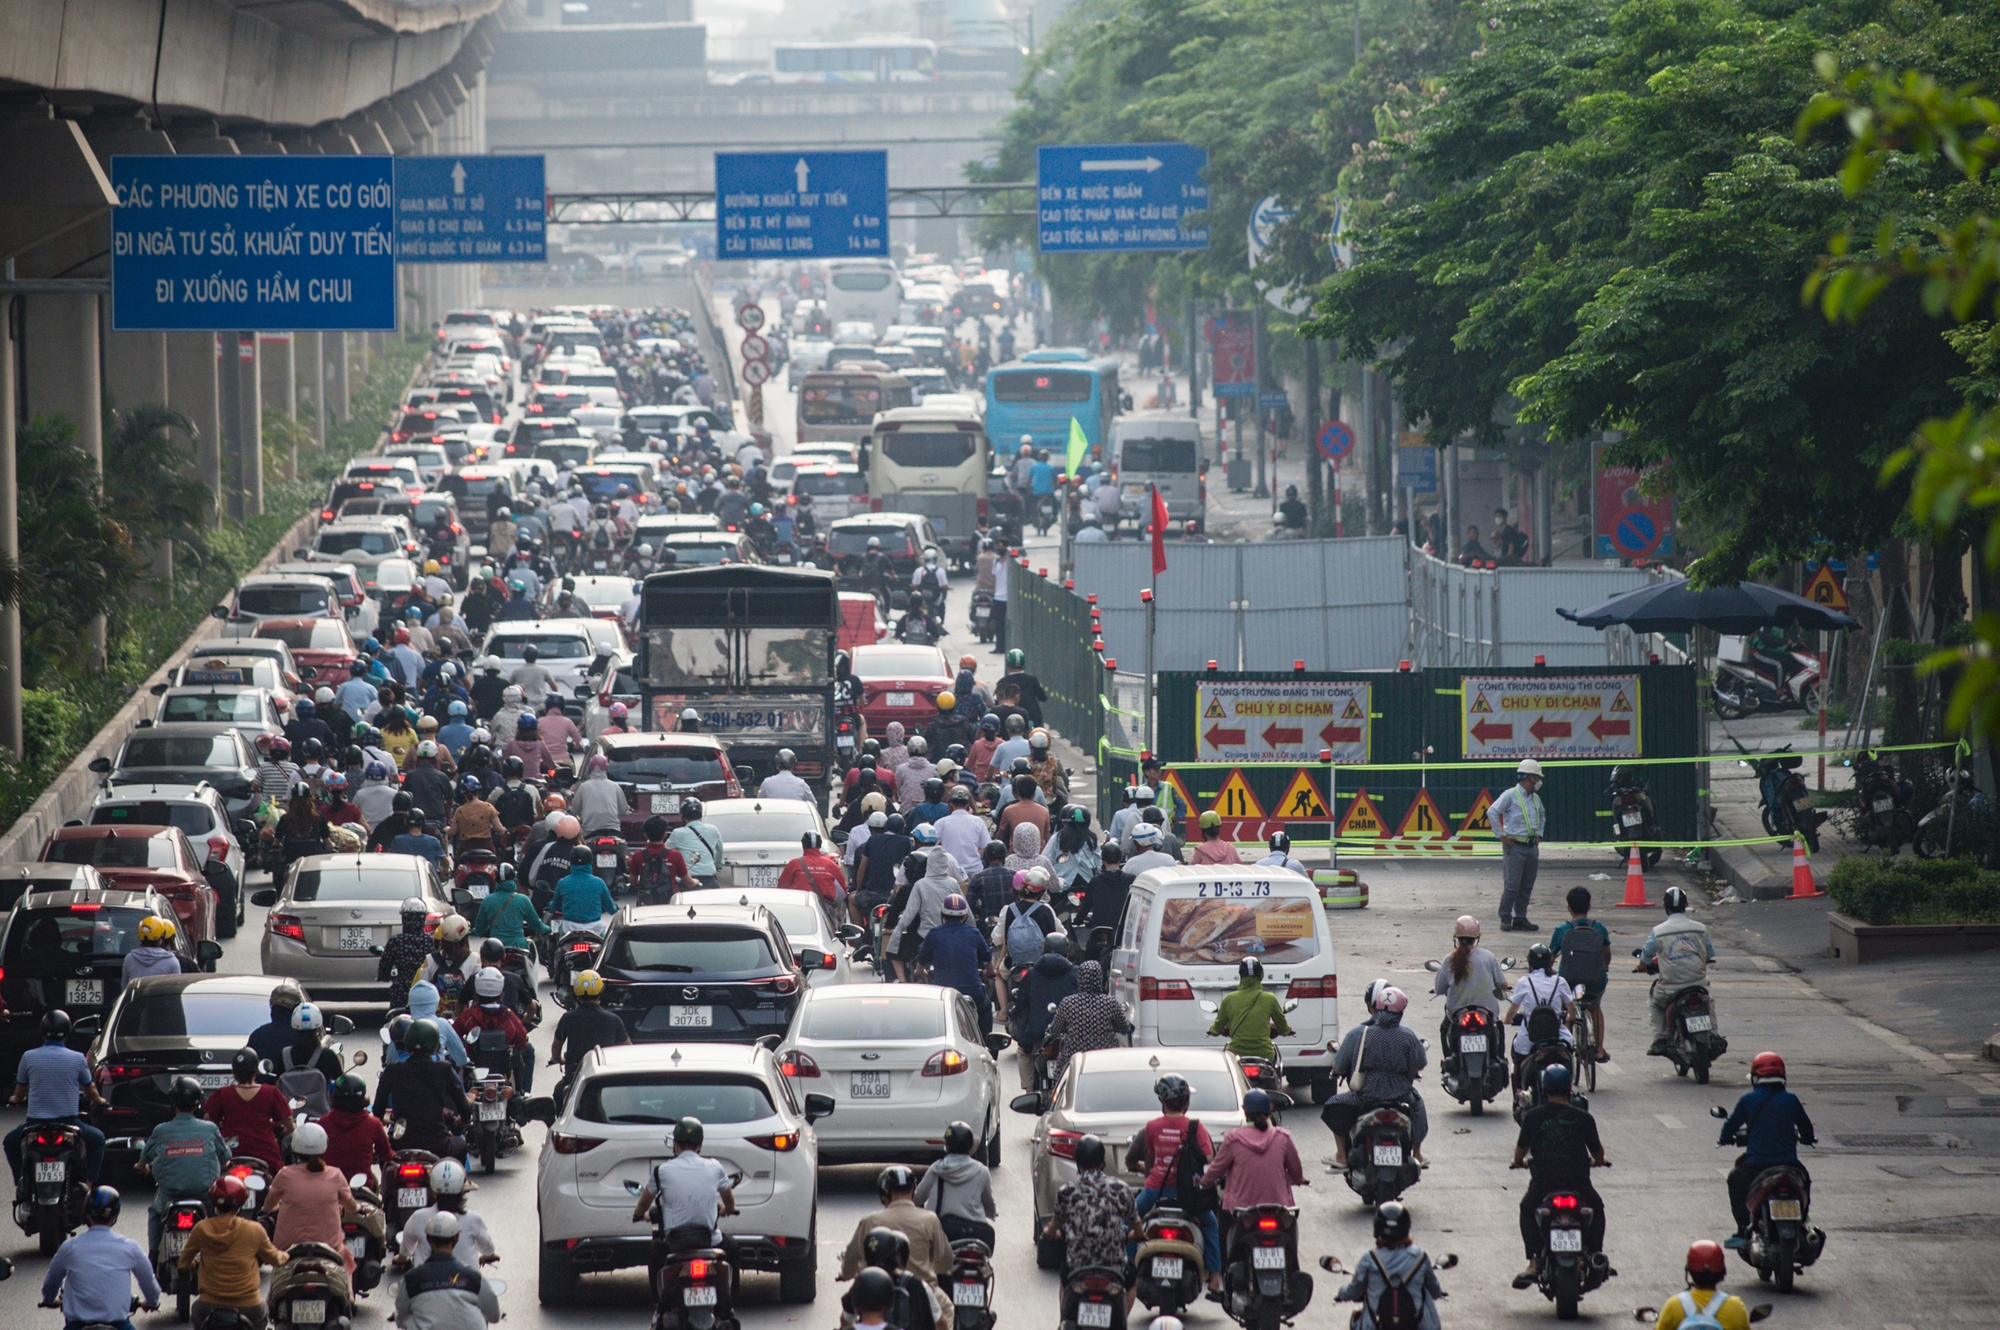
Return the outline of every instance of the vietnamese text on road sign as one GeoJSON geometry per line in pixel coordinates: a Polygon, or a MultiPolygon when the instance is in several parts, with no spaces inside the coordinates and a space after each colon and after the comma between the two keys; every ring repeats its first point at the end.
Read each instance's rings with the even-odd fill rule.
{"type": "Polygon", "coordinates": [[[525,263],[546,261],[545,225],[546,207],[544,158],[538,155],[456,156],[395,158],[397,258],[402,263],[525,263]]]}
{"type": "Polygon", "coordinates": [[[120,205],[112,210],[112,327],[121,331],[392,330],[396,326],[393,159],[386,156],[225,156],[119,155],[112,158],[112,182],[120,205]]]}
{"type": "Polygon", "coordinates": [[[793,153],[719,153],[715,154],[717,244],[721,259],[888,257],[887,220],[888,193],[885,150],[793,153]]]}
{"type": "Polygon", "coordinates": [[[1038,150],[1038,247],[1042,253],[1073,252],[1202,250],[1208,248],[1208,227],[1182,227],[1182,216],[1208,209],[1208,191],[1202,177],[1207,165],[1207,151],[1182,143],[1041,146],[1038,150]]]}
{"type": "Polygon", "coordinates": [[[1201,682],[1197,686],[1197,761],[1318,763],[1321,750],[1332,749],[1336,763],[1366,763],[1369,759],[1371,684],[1359,681],[1201,682]]]}
{"type": "Polygon", "coordinates": [[[1467,759],[1537,757],[1574,758],[1639,756],[1639,680],[1637,675],[1539,676],[1518,677],[1465,676],[1462,681],[1463,751],[1467,759]]]}

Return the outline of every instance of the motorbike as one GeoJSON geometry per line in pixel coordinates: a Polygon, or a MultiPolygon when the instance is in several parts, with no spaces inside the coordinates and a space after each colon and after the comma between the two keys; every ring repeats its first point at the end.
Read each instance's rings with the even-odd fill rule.
{"type": "Polygon", "coordinates": [[[559,1001],[568,993],[575,975],[591,967],[603,942],[603,936],[595,931],[577,930],[562,934],[553,940],[551,946],[550,977],[559,1001]]]}
{"type": "Polygon", "coordinates": [[[1059,514],[1059,505],[1053,493],[1035,496],[1031,521],[1040,536],[1046,536],[1057,521],[1059,514]]]}
{"type": "Polygon", "coordinates": [[[439,1161],[439,1156],[427,1151],[415,1150],[399,1150],[394,1156],[384,1179],[383,1200],[390,1234],[401,1234],[412,1214],[433,1204],[430,1176],[431,1167],[439,1161]]]}
{"type": "Polygon", "coordinates": [[[1507,1083],[1508,1071],[1504,1047],[1494,1048],[1494,1039],[1502,1037],[1501,1028],[1493,1014],[1482,1007],[1468,1006],[1446,1014],[1442,1034],[1442,1086],[1456,1100],[1468,1104],[1474,1117],[1483,1114],[1486,1100],[1498,1098],[1507,1083]]]}
{"type": "Polygon", "coordinates": [[[868,948],[873,965],[879,978],[886,982],[893,978],[894,971],[887,953],[887,941],[891,928],[887,921],[888,905],[876,905],[870,913],[868,948]]]}
{"type": "Polygon", "coordinates": [[[931,645],[938,641],[942,634],[942,628],[939,622],[931,617],[924,600],[920,598],[915,602],[897,625],[896,634],[897,640],[906,644],[931,645]]]}
{"type": "Polygon", "coordinates": [[[513,1074],[514,1054],[503,1031],[491,1029],[481,1031],[466,1072],[468,1082],[466,1093],[475,1114],[469,1130],[469,1149],[477,1155],[486,1174],[494,1173],[498,1157],[519,1148],[523,1137],[509,1114],[514,1093],[513,1074]]]}
{"type": "Polygon", "coordinates": [[[1751,650],[1747,639],[1734,639],[1740,646],[1730,649],[1731,638],[1724,638],[1711,688],[1712,707],[1716,715],[1727,722],[1760,710],[1773,711],[1800,709],[1813,713],[1820,709],[1823,685],[1819,660],[1816,654],[1791,648],[1768,656],[1751,650]]]}
{"type": "MultiPolygon", "coordinates": [[[[379,1284],[389,1255],[385,1238],[377,1237],[363,1222],[359,1212],[342,1217],[343,1243],[355,1262],[352,1278],[353,1291],[357,1296],[366,1294],[379,1284]]],[[[349,1178],[350,1191],[359,1204],[380,1210],[381,1198],[371,1185],[367,1173],[356,1173],[349,1178]]]]}
{"type": "Polygon", "coordinates": [[[496,885],[500,875],[500,865],[497,855],[491,850],[473,849],[458,856],[454,871],[454,888],[470,895],[475,904],[483,901],[496,885]]]}
{"type": "Polygon", "coordinates": [[[1225,1257],[1223,1305],[1230,1317],[1247,1330],[1277,1330],[1281,1323],[1297,1317],[1311,1301],[1313,1278],[1296,1267],[1297,1210],[1268,1204],[1237,1211],[1230,1218],[1228,1252],[1225,1257]]]}
{"type": "MultiPolygon", "coordinates": [[[[273,1171],[264,1160],[251,1156],[232,1156],[225,1165],[224,1173],[243,1183],[249,1193],[249,1199],[238,1212],[245,1217],[259,1220],[269,1231],[274,1225],[274,1218],[265,1214],[262,1208],[273,1171]]],[[[229,1138],[226,1142],[232,1150],[236,1148],[235,1138],[229,1138]]]]}
{"type": "Polygon", "coordinates": [[[175,1201],[162,1216],[160,1239],[154,1262],[155,1275],[164,1295],[174,1295],[177,1319],[187,1320],[197,1283],[196,1271],[179,1269],[178,1259],[192,1230],[208,1215],[208,1206],[199,1198],[175,1201]]]}
{"type": "Polygon", "coordinates": [[[983,643],[992,641],[994,636],[992,622],[993,597],[990,592],[976,591],[973,596],[971,607],[971,625],[979,641],[983,643]]]}
{"type": "MultiPolygon", "coordinates": [[[[1331,1274],[1350,1277],[1351,1273],[1336,1258],[1330,1255],[1322,1255],[1318,1263],[1321,1269],[1331,1274]]],[[[1449,1253],[1432,1263],[1432,1269],[1437,1272],[1442,1272],[1456,1267],[1459,1262],[1456,1254],[1449,1253]]],[[[1449,1297],[1449,1292],[1441,1289],[1436,1296],[1440,1298],[1449,1297]]]]}
{"type": "Polygon", "coordinates": [[[590,839],[597,876],[603,879],[614,894],[627,888],[630,884],[626,872],[627,848],[623,837],[614,833],[602,833],[590,839]]]}
{"type": "Polygon", "coordinates": [[[708,1230],[693,1224],[662,1233],[656,1207],[653,1227],[655,1248],[666,1253],[653,1278],[656,1307],[652,1330],[737,1330],[738,1322],[733,1313],[734,1278],[726,1251],[708,1245],[708,1230]]]}
{"type": "Polygon", "coordinates": [[[1947,792],[1944,799],[1918,822],[1912,848],[1919,857],[1932,858],[1948,855],[1955,849],[1978,848],[1973,836],[1974,817],[1984,817],[1988,810],[1987,800],[1977,787],[1973,772],[1955,767],[1947,775],[1947,792]]]}
{"type": "Polygon", "coordinates": [[[953,1264],[943,1280],[953,1308],[955,1330],[992,1330],[998,1317],[992,1303],[993,1270],[990,1259],[991,1251],[985,1243],[975,1238],[952,1242],[953,1264]]]}
{"type": "Polygon", "coordinates": [[[51,1256],[82,1222],[89,1188],[81,1128],[74,1122],[42,1121],[26,1131],[21,1142],[21,1184],[17,1192],[15,1220],[25,1233],[37,1235],[42,1256],[51,1256]]]}
{"type": "MultiPolygon", "coordinates": [[[[1666,1011],[1666,1024],[1669,1035],[1669,1051],[1666,1055],[1676,1066],[1678,1075],[1685,1077],[1692,1071],[1697,1083],[1708,1084],[1711,1064],[1727,1052],[1728,1041],[1716,1028],[1716,1019],[1708,990],[1704,985],[1682,990],[1670,999],[1666,1011]]],[[[1656,960],[1638,967],[1646,973],[1657,974],[1658,966],[1656,960]]]]}
{"type": "Polygon", "coordinates": [[[300,1242],[288,1248],[283,1288],[274,1283],[268,1304],[269,1324],[287,1330],[301,1330],[305,1327],[326,1327],[330,1330],[347,1330],[354,1312],[351,1296],[343,1296],[335,1279],[346,1272],[340,1250],[317,1242],[300,1242]]]}
{"type": "Polygon", "coordinates": [[[1906,842],[1922,856],[1924,850],[1919,843],[1919,827],[1911,806],[1914,795],[1914,784],[1906,778],[1900,778],[1892,763],[1882,755],[1864,750],[1852,760],[1856,798],[1855,832],[1865,843],[1885,847],[1893,857],[1906,842]]]}
{"type": "MultiPolygon", "coordinates": [[[[1614,836],[1623,835],[1641,843],[1662,840],[1662,834],[1643,775],[1622,766],[1613,769],[1609,789],[1614,836]]],[[[1641,863],[1649,870],[1657,865],[1663,855],[1663,847],[1643,844],[1640,848],[1641,863]]],[[[1628,858],[1628,846],[1613,844],[1614,853],[1622,862],[1628,858]]]]}
{"type": "MultiPolygon", "coordinates": [[[[1522,1122],[1529,1111],[1547,1101],[1541,1083],[1541,1071],[1552,1065],[1563,1065],[1570,1069],[1574,1083],[1576,1068],[1572,1047],[1558,1038],[1533,1044],[1522,1063],[1514,1091],[1514,1117],[1517,1123],[1522,1122]]],[[[1588,1101],[1584,1094],[1573,1091],[1569,1101],[1581,1109],[1588,1110],[1588,1101]]]]}
{"type": "MultiPolygon", "coordinates": [[[[1252,1056],[1239,1057],[1238,1062],[1251,1088],[1264,1090],[1273,1097],[1273,1105],[1281,1109],[1290,1106],[1292,1100],[1286,1091],[1282,1058],[1275,1048],[1273,1057],[1268,1059],[1252,1056]]],[[[1219,1012],[1219,1003],[1205,999],[1198,1003],[1201,1010],[1212,1016],[1219,1012]]],[[[1288,1014],[1297,1008],[1298,1000],[1281,998],[1282,1010],[1288,1014]]]]}
{"type": "Polygon", "coordinates": [[[1136,1290],[1139,1301],[1163,1315],[1178,1316],[1181,1310],[1199,1300],[1202,1289],[1202,1250],[1200,1230],[1177,1207],[1157,1204],[1145,1217],[1143,1234],[1135,1257],[1136,1290]]]}
{"type": "Polygon", "coordinates": [[[1124,1272],[1119,1268],[1103,1266],[1085,1266],[1071,1271],[1064,1282],[1061,1297],[1060,1330],[1126,1330],[1124,1272]]]}
{"type": "Polygon", "coordinates": [[[1742,762],[1752,769],[1759,782],[1761,820],[1766,832],[1773,836],[1791,836],[1795,831],[1803,837],[1810,852],[1816,855],[1820,849],[1818,829],[1827,814],[1813,807],[1810,792],[1798,771],[1804,760],[1802,756],[1789,753],[1787,745],[1769,755],[1742,762]]]}
{"type": "Polygon", "coordinates": [[[1557,1191],[1545,1197],[1535,1214],[1542,1241],[1535,1284],[1545,1296],[1555,1303],[1558,1320],[1575,1320],[1582,1295],[1595,1289],[1616,1273],[1602,1252],[1586,1253],[1586,1230],[1592,1218],[1591,1209],[1572,1193],[1557,1191]]]}
{"type": "MultiPolygon", "coordinates": [[[[1822,1229],[1808,1225],[1810,1190],[1805,1173],[1789,1165],[1782,1164],[1765,1167],[1754,1176],[1747,1198],[1752,1221],[1747,1247],[1738,1254],[1757,1271],[1761,1281],[1774,1282],[1779,1292],[1791,1292],[1797,1274],[1816,1262],[1823,1250],[1827,1234],[1822,1229]]],[[[1719,1105],[1710,1110],[1711,1116],[1726,1121],[1730,1112],[1719,1105]]],[[[1747,1125],[1738,1129],[1732,1143],[1743,1145],[1747,1138],[1747,1125]]]]}
{"type": "Polygon", "coordinates": [[[1422,1171],[1412,1158],[1412,1122],[1401,1106],[1386,1106],[1361,1114],[1350,1135],[1345,1182],[1370,1206],[1394,1199],[1420,1178],[1422,1171]]]}

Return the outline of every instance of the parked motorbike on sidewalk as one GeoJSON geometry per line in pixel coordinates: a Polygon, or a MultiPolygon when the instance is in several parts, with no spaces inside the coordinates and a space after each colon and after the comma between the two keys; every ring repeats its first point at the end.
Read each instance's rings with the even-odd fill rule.
{"type": "Polygon", "coordinates": [[[993,640],[992,613],[994,601],[992,593],[983,591],[975,591],[971,605],[971,625],[979,641],[985,643],[993,640]]]}
{"type": "MultiPolygon", "coordinates": [[[[1753,1178],[1746,1201],[1752,1224],[1747,1247],[1738,1254],[1757,1271],[1761,1281],[1775,1282],[1779,1292],[1791,1293],[1796,1275],[1820,1259],[1827,1238],[1824,1230],[1809,1225],[1810,1184],[1803,1171],[1791,1165],[1781,1164],[1763,1168],[1753,1178]]],[[[1741,1146],[1747,1143],[1748,1124],[1739,1128],[1731,1143],[1741,1146]]],[[[1731,1114],[1719,1105],[1710,1110],[1711,1116],[1726,1121],[1731,1114]]]]}
{"type": "Polygon", "coordinates": [[[1899,776],[1892,762],[1882,755],[1864,750],[1851,760],[1855,792],[1855,835],[1865,843],[1886,848],[1893,857],[1906,842],[1916,848],[1918,826],[1911,804],[1914,797],[1914,783],[1899,776]]]}
{"type": "Polygon", "coordinates": [[[1752,649],[1749,638],[1722,636],[1718,650],[1717,666],[1711,688],[1712,708],[1719,718],[1729,722],[1758,711],[1804,710],[1815,713],[1821,706],[1823,684],[1818,656],[1788,645],[1782,652],[1759,652],[1752,649]]]}
{"type": "MultiPolygon", "coordinates": [[[[1613,768],[1608,779],[1614,837],[1626,837],[1629,841],[1652,842],[1663,839],[1654,807],[1642,773],[1637,768],[1621,765],[1613,768]]],[[[1642,865],[1649,870],[1657,865],[1664,849],[1657,845],[1641,845],[1640,850],[1642,865]]],[[[1613,844],[1614,852],[1622,863],[1628,858],[1628,844],[1613,844]]]]}
{"type": "Polygon", "coordinates": [[[1770,755],[1743,759],[1743,765],[1751,768],[1758,780],[1760,799],[1760,815],[1765,832],[1773,836],[1789,836],[1796,832],[1803,837],[1810,852],[1817,854],[1820,849],[1818,829],[1827,815],[1813,806],[1810,792],[1799,772],[1804,757],[1789,752],[1788,744],[1770,755]]]}

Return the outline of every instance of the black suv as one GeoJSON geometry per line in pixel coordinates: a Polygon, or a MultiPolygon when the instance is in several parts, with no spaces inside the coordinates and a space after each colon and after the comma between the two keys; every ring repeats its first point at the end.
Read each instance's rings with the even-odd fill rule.
{"type": "Polygon", "coordinates": [[[805,985],[792,949],[774,915],[759,906],[728,905],[699,907],[668,905],[624,908],[614,921],[595,965],[605,982],[602,1004],[619,1015],[634,1042],[696,1041],[745,1043],[786,1032],[805,985]]]}

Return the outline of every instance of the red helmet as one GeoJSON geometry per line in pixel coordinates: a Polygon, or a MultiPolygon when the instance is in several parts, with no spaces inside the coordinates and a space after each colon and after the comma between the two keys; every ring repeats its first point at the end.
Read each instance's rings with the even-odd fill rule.
{"type": "Polygon", "coordinates": [[[1701,1240],[1692,1244],[1687,1252],[1685,1269],[1690,1276],[1709,1275],[1719,1278],[1726,1273],[1726,1260],[1724,1251],[1718,1243],[1708,1240],[1701,1240]]]}
{"type": "Polygon", "coordinates": [[[404,627],[399,627],[394,630],[393,639],[396,644],[401,645],[408,644],[411,639],[408,629],[404,627]]]}
{"type": "Polygon", "coordinates": [[[219,1208],[238,1209],[250,1200],[249,1188],[235,1176],[224,1174],[216,1179],[209,1188],[208,1195],[210,1202],[219,1208]]]}
{"type": "Polygon", "coordinates": [[[1750,1077],[1753,1084],[1761,1084],[1767,1081],[1784,1082],[1787,1075],[1786,1066],[1782,1057],[1774,1052],[1766,1051],[1755,1056],[1751,1062],[1750,1077]]]}

